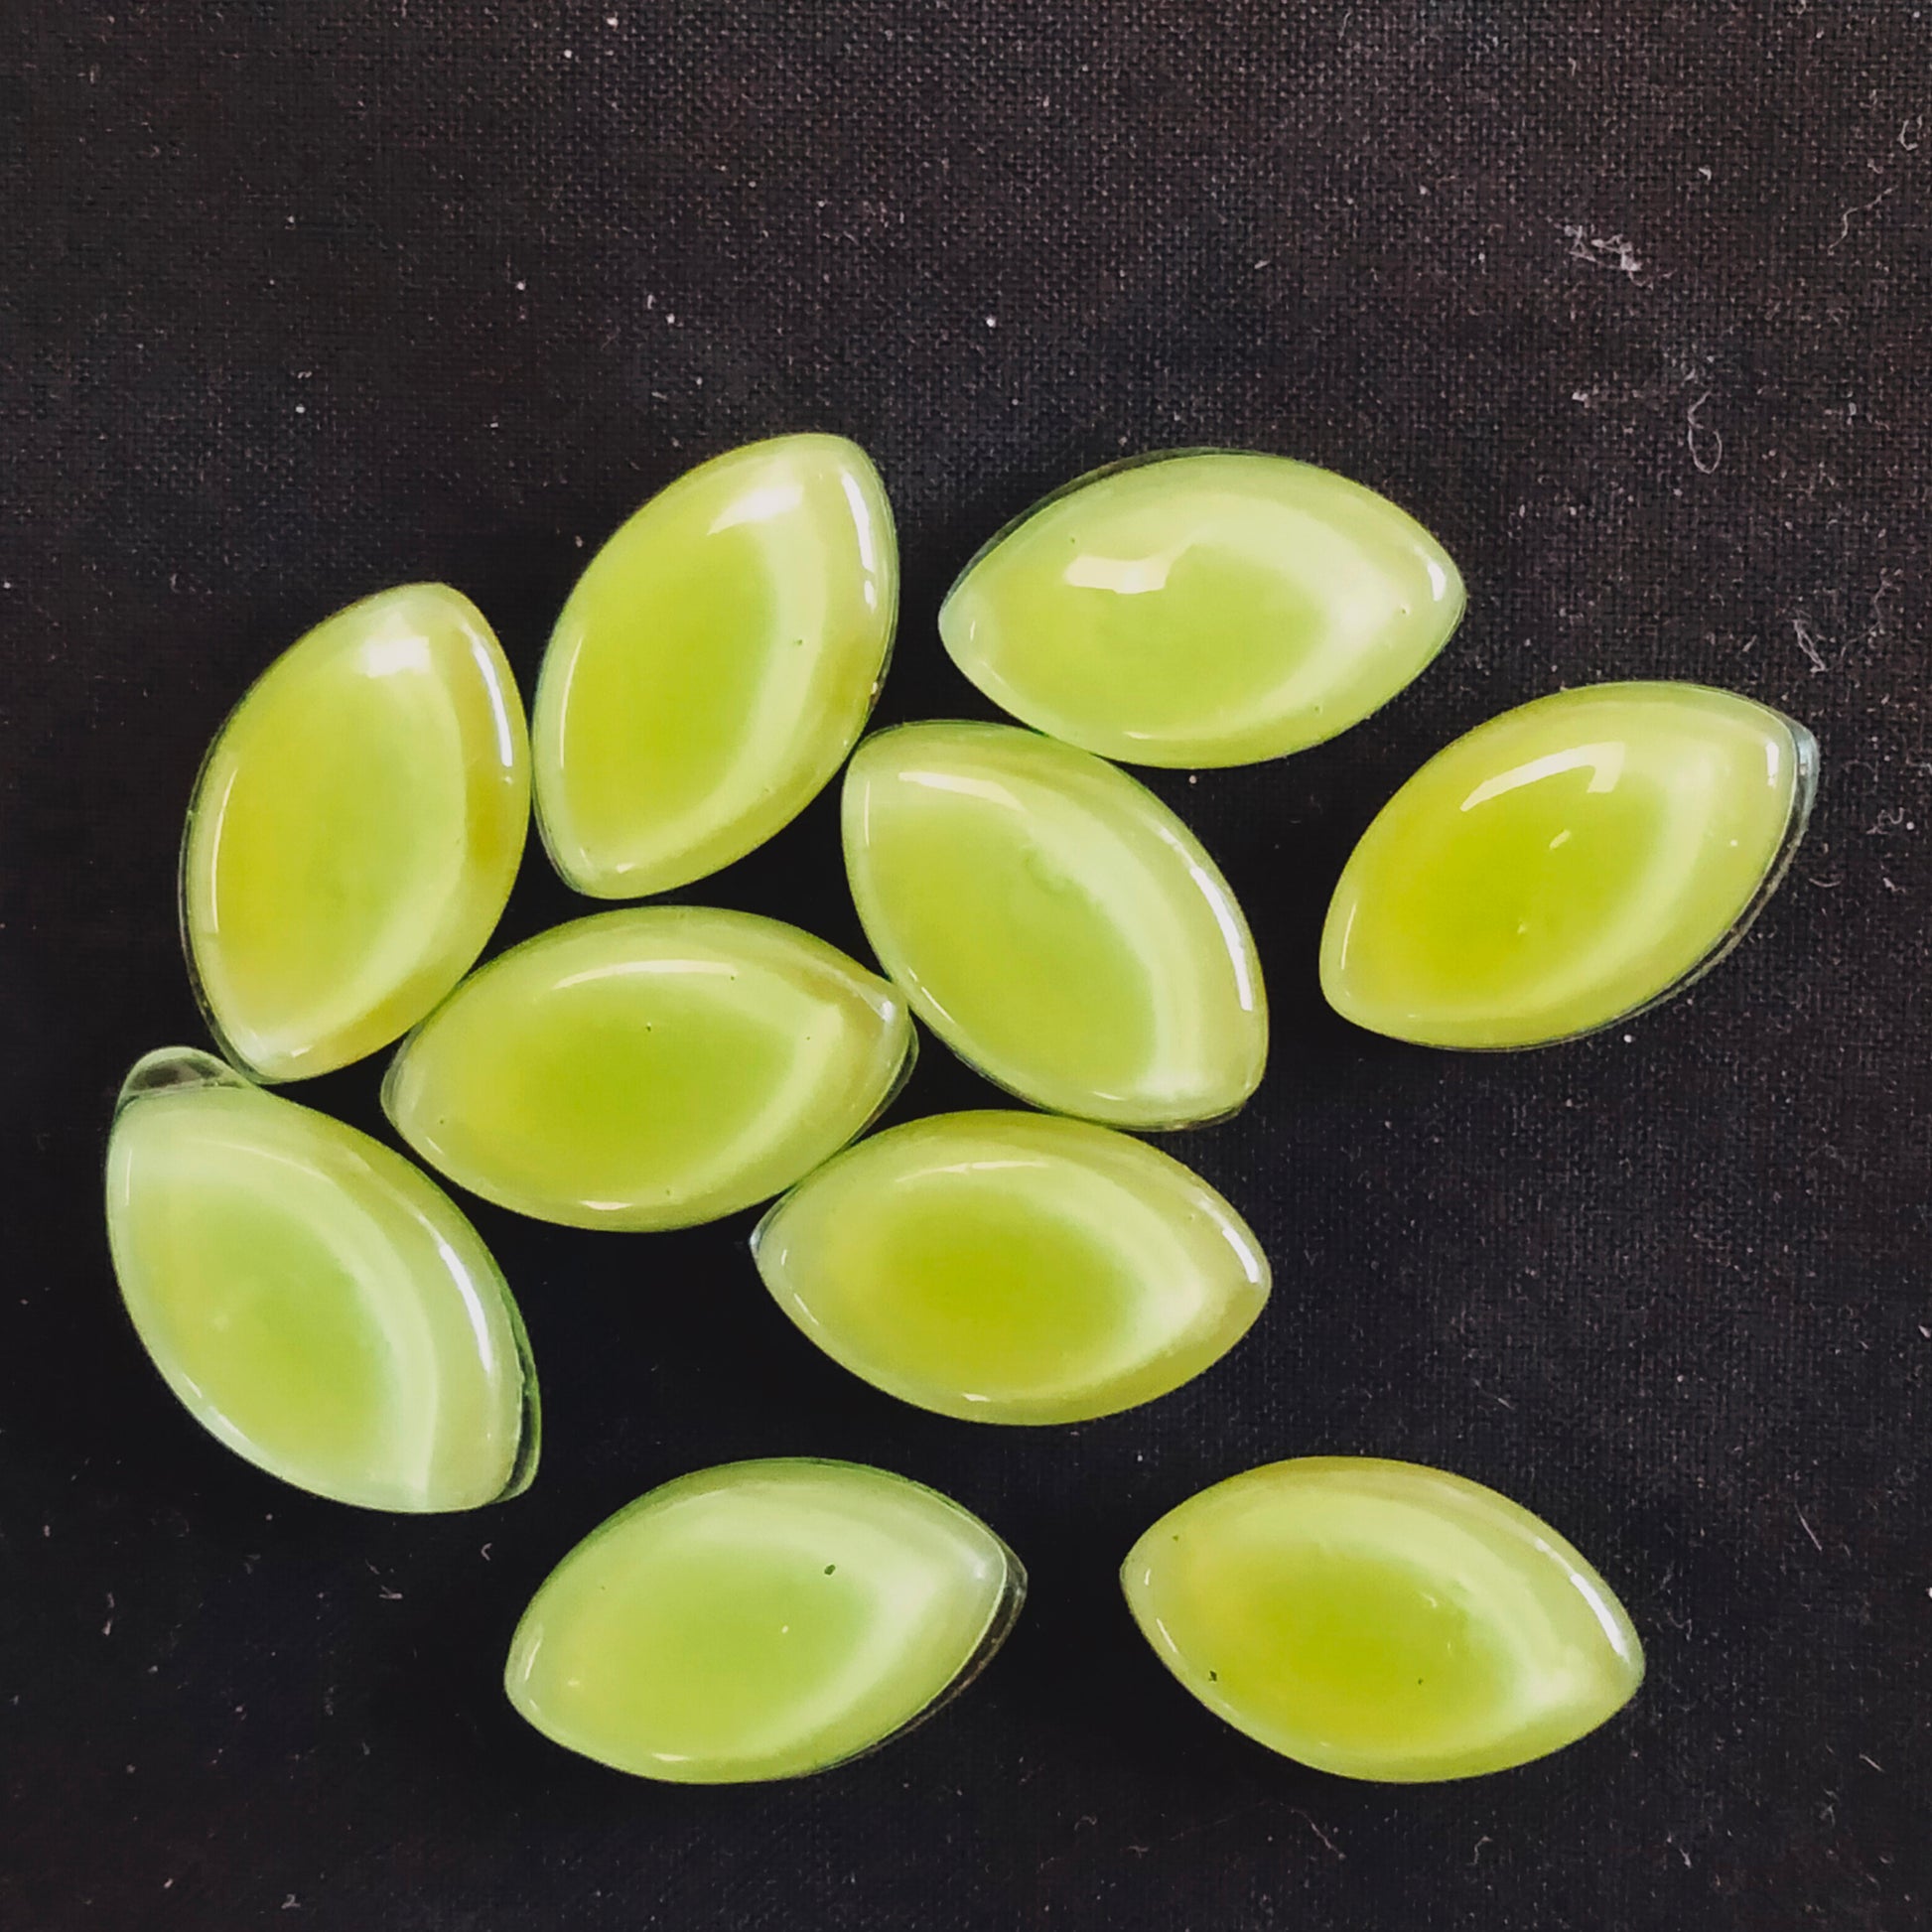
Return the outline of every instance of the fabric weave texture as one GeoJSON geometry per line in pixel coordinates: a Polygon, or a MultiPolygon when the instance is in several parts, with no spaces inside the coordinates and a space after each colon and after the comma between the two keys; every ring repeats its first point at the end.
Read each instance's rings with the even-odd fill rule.
{"type": "MultiPolygon", "coordinates": [[[[11,1255],[0,1317],[0,1912],[9,1930],[611,1928],[1437,1932],[1905,1932],[1926,1922],[1932,1398],[1925,924],[1932,884],[1927,623],[1932,24],[1904,0],[12,0],[0,41],[0,996],[11,1255]],[[1152,774],[1242,895],[1271,982],[1273,1065],[1240,1118],[1170,1143],[1252,1221],[1277,1269],[1267,1317],[1211,1374],[1151,1408],[1067,1431],[984,1431],[901,1407],[835,1368],[766,1303],[735,1223],[646,1240],[569,1232],[472,1207],[522,1303],[544,1386],[544,1465],[521,1501],[448,1522],[361,1516],[278,1488],[203,1440],[145,1363],[113,1296],[97,1192],[110,1095],[140,1052],[201,1037],[175,931],[175,843],[200,757],[226,709],[271,655],[340,605],[396,581],[447,579],[481,604],[529,694],[549,625],[591,550],[652,489],[738,441],[807,427],[852,435],[878,460],[898,516],[906,583],[882,720],[990,714],[940,651],[933,621],[952,574],[1005,518],[1088,467],[1169,446],[1253,446],[1322,463],[1387,492],[1443,538],[1470,587],[1462,631],[1410,691],[1339,740],[1273,766],[1152,774]],[[1314,953],[1325,900],[1351,844],[1395,786],[1451,736],[1557,685],[1654,675],[1735,687],[1810,724],[1824,757],[1819,814],[1788,883],[1736,956],[1677,1004],[1586,1042],[1520,1057],[1430,1054],[1350,1032],[1320,1004],[1314,953]],[[798,1452],[876,1461],[955,1495],[1021,1552],[1034,1587],[1016,1636],[971,1693],[887,1752],[808,1783],[736,1792],[657,1790],[568,1758],[519,1724],[497,1689],[508,1634],[535,1585],[579,1535],[649,1485],[717,1460],[798,1452]],[[1273,1759],[1195,1708],[1135,1634],[1113,1573],[1141,1530],[1199,1486],[1268,1458],[1342,1451],[1434,1462],[1503,1489],[1576,1541],[1629,1605],[1651,1662],[1639,1700],[1604,1731],[1535,1769],[1436,1790],[1347,1785],[1273,1759]]],[[[763,850],[675,897],[766,911],[860,950],[828,795],[763,850]]],[[[932,1043],[892,1118],[998,1101],[932,1043]]],[[[498,944],[581,911],[532,850],[498,944]]],[[[378,1058],[299,1093],[379,1133],[378,1058]]]]}

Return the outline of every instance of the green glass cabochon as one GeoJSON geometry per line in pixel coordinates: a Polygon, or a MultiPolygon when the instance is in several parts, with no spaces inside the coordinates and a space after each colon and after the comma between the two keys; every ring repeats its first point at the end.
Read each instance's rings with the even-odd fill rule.
{"type": "Polygon", "coordinates": [[[1466,602],[1458,570],[1437,540],[1402,509],[1363,485],[1306,463],[1251,451],[1195,449],[1146,455],[1102,468],[1053,491],[1001,530],[963,570],[940,610],[940,636],[961,672],[1019,720],[1083,749],[1130,763],[1206,768],[1274,759],[1332,738],[1380,708],[1424,670],[1454,631],[1466,602]]]}
{"type": "Polygon", "coordinates": [[[569,1749],[634,1775],[686,1783],[746,1783],[814,1773],[868,1753],[928,1717],[976,1676],[1014,1627],[1027,1587],[1020,1561],[988,1527],[951,1500],[903,1477],[864,1465],[806,1458],[772,1458],[704,1469],[657,1487],[608,1520],[568,1554],[537,1591],[516,1630],[504,1673],[509,1701],[534,1727],[569,1749]]]}
{"type": "Polygon", "coordinates": [[[602,898],[639,897],[698,880],[752,851],[789,822],[830,779],[860,735],[885,677],[897,615],[898,571],[892,513],[882,482],[865,452],[841,437],[805,434],[781,437],[732,450],[680,476],[627,520],[592,559],[558,619],[539,676],[531,724],[538,825],[554,866],[574,890],[602,898]]]}
{"type": "Polygon", "coordinates": [[[127,1077],[110,1131],[106,1168],[106,1227],[126,1309],[151,1359],[191,1415],[229,1449],[286,1482],[336,1500],[390,1512],[440,1512],[473,1508],[519,1493],[533,1477],[540,1440],[537,1382],[519,1312],[493,1258],[457,1205],[405,1159],[341,1122],[253,1086],[212,1056],[185,1047],[149,1053],[127,1077]]]}
{"type": "Polygon", "coordinates": [[[819,1347],[855,1374],[910,1404],[964,1420],[1001,1424],[1061,1424],[1108,1415],[1163,1396],[1206,1370],[1238,1342],[1261,1313],[1269,1294],[1270,1268],[1257,1240],[1232,1207],[1199,1176],[1156,1149],[1108,1129],[1052,1116],[992,1110],[932,1116],[861,1140],[814,1173],[769,1210],[752,1238],[757,1267],[779,1308],[819,1347]]]}
{"type": "Polygon", "coordinates": [[[1321,938],[1321,982],[1331,1006],[1358,1026],[1420,1043],[1474,1050],[1553,1044],[1618,1023],[1683,991],[1729,953],[1782,880],[1808,820],[1817,780],[1817,746],[1804,727],[1752,699],[1693,684],[1627,682],[1561,691],[1489,720],[1440,752],[1402,786],[1361,837],[1338,882],[1321,938]]]}
{"type": "Polygon", "coordinates": [[[1266,1065],[1269,1023],[1261,969],[1244,915],[1226,880],[1185,824],[1149,789],[1105,759],[1017,727],[935,720],[876,733],[862,743],[846,770],[842,828],[852,897],[875,954],[918,1015],[961,1059],[1034,1106],[1125,1129],[1164,1129],[1200,1124],[1235,1112],[1258,1085],[1266,1065]]]}
{"type": "Polygon", "coordinates": [[[912,1024],[897,991],[826,942],[775,919],[717,908],[652,905],[608,911],[552,928],[500,955],[471,977],[400,1045],[383,1083],[383,1106],[403,1139],[432,1167],[478,1195],[530,1217],[576,1226],[646,1232],[712,1221],[782,1192],[868,1126],[908,1078],[915,1047],[912,1024]]]}
{"type": "Polygon", "coordinates": [[[1642,1647],[1625,1611],[1595,1570],[1553,1528],[1496,1491],[1437,1468],[1364,1457],[1300,1457],[1248,1470],[1197,1493],[1157,1521],[1131,1550],[1120,1573],[1131,1612],[1164,1665],[1213,1714],[1275,1751],[1324,1771],[1370,1781],[1419,1782],[1477,1776],[1533,1760],[1585,1736],[1626,1704],[1643,1679],[1642,1647]]]}
{"type": "Polygon", "coordinates": [[[483,948],[504,907],[523,852],[530,815],[529,757],[523,710],[510,669],[485,620],[468,599],[444,584],[408,584],[340,611],[278,656],[244,694],[213,739],[195,785],[181,849],[179,913],[196,996],[222,1050],[260,1081],[294,1080],[325,1073],[391,1044],[451,991],[483,948]]]}

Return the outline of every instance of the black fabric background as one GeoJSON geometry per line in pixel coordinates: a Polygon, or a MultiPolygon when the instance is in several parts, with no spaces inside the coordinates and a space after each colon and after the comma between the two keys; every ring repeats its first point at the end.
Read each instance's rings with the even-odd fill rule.
{"type": "MultiPolygon", "coordinates": [[[[1916,1928],[1927,1920],[1932,1299],[1928,1294],[1926,502],[1932,26],[1896,3],[1465,0],[1296,6],[1281,0],[875,0],[738,4],[9,0],[0,30],[0,975],[8,1262],[0,1287],[0,1925],[69,1929],[954,1928],[1916,1928]],[[936,646],[936,601],[981,536],[1043,489],[1121,453],[1213,442],[1303,455],[1383,487],[1442,533],[1472,590],[1465,628],[1419,684],[1343,740],[1281,765],[1153,780],[1194,822],[1246,900],[1270,974],[1278,1036],[1267,1084],[1240,1120],[1175,1143],[1254,1219],[1279,1268],[1265,1324],[1211,1375],[1149,1410],[1072,1431],[981,1431],[899,1408],[822,1360],[763,1298],[735,1223],[663,1239],[579,1235],[474,1209],[521,1295],[544,1379],[548,1432],[538,1486],[515,1505],[458,1520],[375,1519],[281,1490],[203,1439],[146,1366],[114,1298],[96,1176],[112,1090],[142,1049],[201,1037],[175,941],[174,849],[196,761],[223,712],[269,655],[345,601],[403,578],[448,578],[490,614],[528,690],[552,616],[592,546],[680,468],[742,440],[803,426],[847,431],[876,454],[898,511],[907,594],[883,719],[986,712],[936,646]],[[1518,1057],[1432,1055],[1350,1033],[1317,1000],[1313,941],[1333,875],[1376,806],[1429,752],[1483,717],[1562,683],[1634,675],[1705,678],[1789,708],[1823,741],[1822,809],[1789,883],[1738,955],[1688,999],[1589,1042],[1518,1057]],[[997,1666],[938,1722],[867,1762],[791,1787],[697,1792],[631,1782],[555,1751],[513,1719],[496,1680],[514,1616],[551,1562],[607,1512],[672,1472],[772,1451],[877,1459],[980,1510],[1029,1560],[1034,1600],[997,1666]],[[1622,1592],[1649,1645],[1651,1681],[1624,1718],[1549,1763],[1460,1787],[1356,1787],[1273,1759],[1197,1710],[1133,1633],[1113,1571],[1141,1527],[1201,1484],[1263,1459],[1317,1450],[1415,1457],[1499,1485],[1571,1534],[1622,1592]]],[[[684,897],[767,910],[858,948],[826,798],[764,850],[684,897]]],[[[985,1091],[935,1048],[897,1113],[975,1103],[985,1091]]],[[[574,912],[534,852],[503,940],[574,912]]],[[[300,1095],[375,1128],[375,1062],[300,1095]]]]}

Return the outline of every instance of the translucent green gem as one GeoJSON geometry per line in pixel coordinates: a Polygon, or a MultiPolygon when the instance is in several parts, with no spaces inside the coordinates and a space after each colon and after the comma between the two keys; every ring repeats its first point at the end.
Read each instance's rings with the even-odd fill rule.
{"type": "Polygon", "coordinates": [[[985,694],[1021,720],[1065,741],[1125,761],[1172,766],[1222,766],[1275,758],[1332,738],[1380,708],[1424,669],[1458,624],[1464,593],[1455,565],[1425,528],[1377,493],[1321,469],[1270,455],[1194,450],[1102,469],[1042,500],[994,539],[964,571],[940,611],[941,639],[959,667],[985,694]]]}
{"type": "Polygon", "coordinates": [[[914,1724],[979,1672],[1012,1627],[1026,1592],[1021,1564],[984,1523],[941,1495],[897,1475],[858,1464],[780,1458],[716,1467],[666,1483],[611,1518],[568,1555],[535,1595],[514,1635],[505,1675],[509,1699],[525,1720],[561,1745],[623,1771],[678,1783],[767,1781],[822,1770],[874,1748],[914,1724]]]}
{"type": "Polygon", "coordinates": [[[302,638],[269,666],[225,722],[205,762],[189,813],[181,870],[182,922],[198,993],[223,1048],[264,1080],[306,1078],[356,1060],[398,1038],[448,993],[478,956],[502,911],[521,857],[529,816],[528,753],[522,709],[508,665],[481,613],[454,589],[432,584],[398,587],[349,607],[302,638]]]}
{"type": "Polygon", "coordinates": [[[1730,693],[1683,683],[1619,683],[1561,692],[1495,718],[1449,746],[1413,776],[1370,825],[1344,870],[1328,913],[1321,949],[1321,985],[1332,1006],[1355,1024],[1397,1037],[1445,1047],[1499,1048],[1543,1044],[1602,1028],[1678,992],[1729,951],[1778,882],[1803,831],[1816,784],[1816,746],[1809,733],[1777,712],[1730,693]]]}
{"type": "Polygon", "coordinates": [[[798,434],[737,449],[683,476],[640,508],[595,556],[562,612],[543,664],[532,718],[537,811],[544,842],[560,874],[577,891],[607,899],[650,895],[704,877],[753,850],[790,821],[829,780],[861,733],[886,668],[897,617],[897,563],[891,509],[874,466],[857,446],[832,436],[798,434]]]}
{"type": "Polygon", "coordinates": [[[913,1055],[912,1023],[896,991],[831,946],[798,929],[756,915],[686,906],[614,910],[552,929],[498,957],[470,979],[400,1048],[384,1082],[383,1103],[397,1130],[428,1163],[483,1198],[540,1219],[587,1227],[657,1230],[715,1219],[779,1193],[861,1132],[897,1089],[913,1055]]]}
{"type": "Polygon", "coordinates": [[[875,952],[919,1016],[962,1057],[1002,1086],[1044,1108],[1124,1127],[1176,1127],[1231,1113],[1256,1087],[1266,1063],[1267,1022],[1261,975],[1248,927],[1226,882],[1187,828],[1152,793],[1105,760],[1015,727],[931,722],[875,734],[854,756],[844,786],[844,841],[854,898],[875,952]]]}
{"type": "Polygon", "coordinates": [[[876,1386],[929,1411],[990,1423],[1067,1423],[1114,1413],[1167,1393],[1206,1369],[1236,1343],[1262,1311],[1270,1269],[1253,1235],[1227,1202],[1189,1170],[1137,1140],[1074,1120],[988,1110],[925,1119],[865,1140],[816,1172],[767,1215],[753,1242],[759,1271],[781,1309],[832,1357],[876,1386]]]}
{"type": "Polygon", "coordinates": [[[125,1083],[109,1140],[106,1184],[107,1225],[116,1273],[134,1326],[163,1377],[197,1420],[231,1449],[285,1481],[335,1500],[390,1511],[431,1512],[470,1509],[521,1491],[533,1473],[537,1451],[537,1387],[518,1313],[494,1261],[467,1219],[429,1179],[394,1152],[333,1119],[252,1087],[207,1054],[174,1047],[144,1057],[125,1083]]]}
{"type": "Polygon", "coordinates": [[[1631,1698],[1643,1677],[1642,1647],[1623,1609],[1596,1572],[1547,1524],[1491,1489],[1434,1468],[1363,1458],[1319,1457],[1265,1465],[1207,1488],[1162,1518],[1136,1543],[1121,1572],[1131,1611],[1164,1663],[1212,1712],[1270,1748],[1329,1773],[1397,1783],[1456,1778],[1506,1769],[1564,1747],[1603,1723],[1631,1698]]]}

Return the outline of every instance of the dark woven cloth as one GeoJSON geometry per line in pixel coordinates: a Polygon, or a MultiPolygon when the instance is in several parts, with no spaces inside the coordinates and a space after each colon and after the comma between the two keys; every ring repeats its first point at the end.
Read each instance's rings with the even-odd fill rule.
{"type": "MultiPolygon", "coordinates": [[[[1932,30],[1908,0],[1514,1],[920,0],[723,5],[476,0],[10,0],[0,35],[0,1015],[10,1259],[0,1293],[0,1916],[9,1932],[287,1926],[359,1932],[1390,1928],[1627,1932],[1925,1925],[1932,1302],[1928,1296],[1927,574],[1932,30]],[[283,1491],[207,1442],[163,1391],[117,1309],[96,1179],[111,1092],[141,1050],[201,1036],[175,940],[174,850],[198,758],[245,680],[316,619],[391,581],[447,578],[480,600],[528,687],[560,599],[602,535],[681,467],[742,440],[804,426],[849,432],[877,456],[899,513],[907,595],[884,717],[987,713],[936,646],[937,599],[980,538],[1041,490],[1123,452],[1229,443],[1306,456],[1387,490],[1442,534],[1470,583],[1468,621],[1438,665],[1376,719],[1287,764],[1154,779],[1219,857],[1257,926],[1277,1015],[1271,1075],[1243,1117],[1173,1143],[1253,1219],[1279,1270],[1265,1323],[1212,1374],[1151,1409],[1075,1430],[980,1430],[908,1411],[838,1371],[773,1311],[746,1261],[743,1222],[650,1240],[567,1233],[476,1210],[522,1300],[545,1382],[544,1469],[527,1499],[459,1520],[380,1519],[283,1491]],[[1586,1043],[1518,1057],[1433,1055],[1350,1033],[1318,1001],[1313,940],[1339,863],[1382,799],[1438,745],[1488,715],[1568,681],[1698,677],[1788,708],[1823,742],[1822,809],[1789,883],[1739,954],[1685,1000],[1586,1043]],[[981,1511],[1030,1561],[1035,1596],[1007,1652],[944,1718],[868,1762],[795,1786],[718,1792],[651,1787],[569,1758],[518,1724],[497,1687],[510,1626],[549,1564],[608,1511],[676,1471],[775,1451],[878,1460],[981,1511]],[[1486,1480],[1546,1515],[1601,1566],[1644,1632],[1652,1677],[1624,1718],[1543,1766],[1458,1787],[1378,1789],[1307,1773],[1222,1728],[1168,1679],[1125,1617],[1114,1567],[1158,1512],[1255,1461],[1319,1450],[1413,1457],[1486,1480]]],[[[769,911],[859,947],[828,799],[763,851],[682,897],[769,911]]],[[[984,1100],[987,1090],[931,1048],[898,1115],[984,1100]]],[[[578,910],[533,855],[504,939],[578,910]]],[[[302,1093],[371,1128],[377,1061],[302,1093]]]]}

